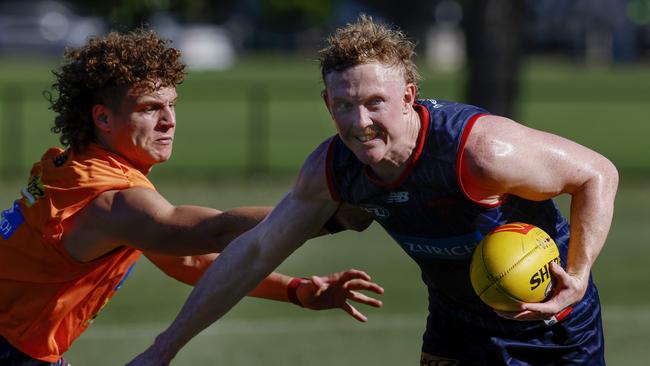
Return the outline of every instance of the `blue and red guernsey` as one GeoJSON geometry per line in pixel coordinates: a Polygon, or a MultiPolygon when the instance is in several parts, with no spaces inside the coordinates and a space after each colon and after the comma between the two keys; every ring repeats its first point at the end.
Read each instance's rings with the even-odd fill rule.
{"type": "Polygon", "coordinates": [[[418,100],[414,107],[421,117],[421,128],[413,158],[404,173],[393,182],[382,182],[374,179],[369,167],[362,164],[337,136],[330,141],[327,162],[327,176],[331,195],[336,200],[350,203],[371,213],[375,219],[421,268],[423,280],[429,289],[430,307],[443,308],[467,321],[483,323],[489,328],[503,329],[504,322],[516,323],[497,317],[494,312],[481,302],[472,289],[469,277],[469,264],[473,250],[483,236],[499,225],[509,222],[526,222],[540,227],[554,238],[560,250],[563,264],[566,260],[569,226],[552,200],[532,201],[510,195],[487,204],[474,200],[464,191],[459,177],[461,172],[460,160],[466,139],[473,126],[486,111],[470,105],[438,100],[418,100]]]}

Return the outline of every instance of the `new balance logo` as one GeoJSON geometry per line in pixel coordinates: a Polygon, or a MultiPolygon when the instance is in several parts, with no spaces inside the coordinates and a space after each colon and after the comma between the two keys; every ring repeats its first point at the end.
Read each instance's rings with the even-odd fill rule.
{"type": "Polygon", "coordinates": [[[409,192],[407,191],[401,191],[399,192],[390,192],[386,200],[386,203],[401,203],[408,202],[409,198],[409,192]]]}

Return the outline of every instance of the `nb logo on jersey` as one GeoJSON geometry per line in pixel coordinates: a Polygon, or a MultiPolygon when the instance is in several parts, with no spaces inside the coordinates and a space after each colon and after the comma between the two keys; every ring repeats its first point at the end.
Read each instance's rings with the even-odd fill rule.
{"type": "Polygon", "coordinates": [[[403,203],[408,202],[409,198],[409,192],[407,191],[402,191],[398,192],[390,192],[387,199],[386,198],[386,203],[403,203]]]}

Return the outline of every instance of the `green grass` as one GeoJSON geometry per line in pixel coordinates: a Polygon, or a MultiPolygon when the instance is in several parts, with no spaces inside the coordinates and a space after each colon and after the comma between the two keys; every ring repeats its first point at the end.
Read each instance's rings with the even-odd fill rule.
{"type": "MultiPolygon", "coordinates": [[[[314,312],[283,303],[246,298],[217,325],[209,328],[191,342],[178,356],[175,365],[207,365],[222,364],[232,366],[255,364],[264,361],[266,365],[402,365],[417,364],[426,310],[426,291],[421,282],[417,267],[379,227],[373,225],[366,233],[346,233],[315,239],[306,244],[283,263],[279,271],[293,275],[323,274],[348,268],[358,268],[368,271],[387,291],[381,298],[385,304],[383,310],[358,306],[370,319],[369,324],[359,324],[339,311],[314,312]]],[[[608,241],[594,268],[594,277],[599,287],[603,308],[608,363],[612,365],[633,366],[647,365],[650,361],[650,352],[646,343],[650,336],[650,294],[647,290],[647,260],[650,256],[648,218],[650,180],[623,181],[618,195],[614,223],[608,241]]],[[[125,284],[89,330],[78,339],[66,356],[73,364],[112,365],[124,363],[151,343],[154,337],[173,319],[191,289],[167,277],[143,258],[138,264],[125,284]]],[[[174,203],[191,203],[226,208],[242,205],[275,204],[291,183],[286,180],[245,181],[222,183],[205,181],[177,183],[163,180],[157,184],[160,191],[174,203]]],[[[0,200],[6,207],[18,190],[20,182],[2,182],[0,200]]]]}

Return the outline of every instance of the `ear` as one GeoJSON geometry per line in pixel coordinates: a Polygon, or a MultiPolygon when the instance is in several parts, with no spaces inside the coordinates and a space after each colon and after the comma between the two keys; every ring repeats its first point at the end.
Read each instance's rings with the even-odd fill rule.
{"type": "Polygon", "coordinates": [[[412,107],[416,100],[417,92],[417,85],[414,83],[407,83],[405,87],[404,96],[403,103],[404,101],[404,109],[403,113],[405,114],[412,110],[412,107]]]}
{"type": "Polygon", "coordinates": [[[327,109],[330,114],[330,116],[332,115],[330,107],[328,101],[328,96],[326,88],[321,91],[321,96],[325,105],[327,109]]]}
{"type": "Polygon", "coordinates": [[[92,114],[94,126],[103,131],[110,131],[111,126],[110,125],[110,111],[105,105],[99,104],[95,104],[92,108],[92,114]]]}

